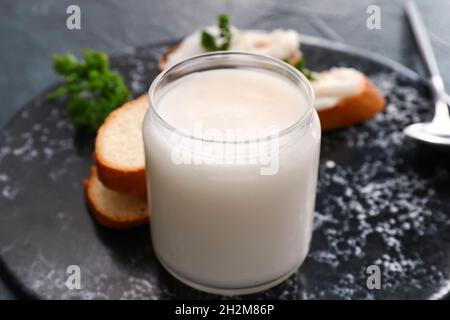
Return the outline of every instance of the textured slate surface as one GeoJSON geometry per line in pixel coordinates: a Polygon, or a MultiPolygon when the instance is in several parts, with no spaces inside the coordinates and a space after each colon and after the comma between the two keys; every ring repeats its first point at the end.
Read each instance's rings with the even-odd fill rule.
{"type": "MultiPolygon", "coordinates": [[[[311,68],[319,70],[335,65],[348,65],[356,67],[369,74],[387,97],[388,109],[367,124],[325,134],[323,138],[314,235],[310,254],[301,270],[286,282],[273,289],[250,297],[255,298],[308,299],[337,298],[439,298],[448,293],[450,274],[450,222],[449,155],[433,150],[423,150],[403,137],[400,130],[408,123],[429,118],[430,103],[424,85],[414,74],[400,67],[369,60],[359,55],[332,49],[326,45],[318,45],[315,39],[305,39],[303,49],[311,68]],[[371,291],[366,288],[366,268],[374,263],[382,268],[382,290],[371,291]]],[[[47,102],[43,93],[30,102],[1,133],[0,149],[0,256],[11,280],[24,292],[42,298],[206,298],[213,297],[184,286],[167,274],[157,262],[152,252],[147,227],[127,232],[114,232],[98,226],[89,216],[83,200],[81,178],[88,175],[91,158],[93,137],[77,134],[67,121],[62,105],[47,102]],[[66,267],[72,264],[79,265],[82,272],[82,289],[71,291],[65,287],[66,267]]],[[[115,58],[114,65],[124,76],[135,95],[142,93],[156,74],[155,63],[169,45],[147,46],[115,58]]]]}

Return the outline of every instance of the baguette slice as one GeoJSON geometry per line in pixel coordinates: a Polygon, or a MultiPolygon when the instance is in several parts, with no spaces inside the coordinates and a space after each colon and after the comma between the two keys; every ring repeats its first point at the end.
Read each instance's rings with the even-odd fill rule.
{"type": "Polygon", "coordinates": [[[372,82],[366,77],[365,78],[360,90],[357,94],[341,99],[336,105],[330,108],[317,110],[320,119],[322,130],[330,130],[345,127],[363,122],[373,117],[377,113],[383,111],[385,106],[385,99],[372,82]]]}
{"type": "Polygon", "coordinates": [[[96,219],[99,223],[110,228],[119,229],[126,229],[147,223],[149,219],[149,215],[147,202],[145,198],[139,196],[120,193],[109,189],[104,186],[98,178],[97,171],[94,165],[91,170],[91,175],[89,179],[84,180],[85,195],[88,206],[96,219]]]}
{"type": "Polygon", "coordinates": [[[100,181],[108,188],[115,191],[142,196],[146,196],[145,160],[142,133],[142,123],[148,104],[146,95],[128,102],[121,107],[111,113],[100,128],[97,135],[95,145],[95,158],[100,181]]]}

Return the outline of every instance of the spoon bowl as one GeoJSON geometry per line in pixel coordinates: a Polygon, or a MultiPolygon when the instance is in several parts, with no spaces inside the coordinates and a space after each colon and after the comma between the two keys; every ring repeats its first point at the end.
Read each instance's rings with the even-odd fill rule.
{"type": "Polygon", "coordinates": [[[433,122],[428,123],[418,123],[410,125],[404,129],[404,133],[409,137],[422,142],[435,145],[450,146],[450,122],[449,124],[449,128],[448,132],[444,132],[438,131],[433,122]]]}
{"type": "Polygon", "coordinates": [[[435,113],[432,121],[428,123],[420,123],[412,124],[404,129],[405,135],[418,141],[434,145],[443,146],[450,146],[450,117],[448,107],[448,103],[450,103],[450,97],[445,91],[444,85],[426,29],[417,7],[413,1],[410,1],[405,4],[406,13],[423,59],[430,75],[429,83],[435,106],[435,113]]]}
{"type": "Polygon", "coordinates": [[[427,123],[420,123],[412,124],[408,126],[404,129],[404,133],[409,137],[422,142],[437,145],[450,146],[450,119],[448,111],[448,106],[445,101],[437,100],[435,107],[436,112],[432,121],[427,123]]]}

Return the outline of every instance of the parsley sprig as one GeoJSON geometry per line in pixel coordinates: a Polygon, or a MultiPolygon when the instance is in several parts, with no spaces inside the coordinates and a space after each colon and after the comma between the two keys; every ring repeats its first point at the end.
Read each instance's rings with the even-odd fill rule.
{"type": "Polygon", "coordinates": [[[55,54],[53,57],[53,67],[55,72],[60,75],[64,76],[65,80],[64,84],[48,95],[48,99],[54,99],[58,97],[65,96],[68,102],[68,116],[70,120],[77,128],[81,128],[96,131],[110,113],[129,99],[130,93],[121,76],[117,73],[110,70],[109,59],[105,53],[89,49],[87,49],[81,54],[85,61],[79,61],[74,55],[70,54],[59,55],[55,54]]]}
{"type": "Polygon", "coordinates": [[[303,57],[300,59],[295,63],[290,63],[288,58],[283,59],[283,61],[290,64],[306,76],[307,79],[311,81],[315,79],[312,71],[311,71],[305,67],[305,60],[303,57]]]}
{"type": "Polygon", "coordinates": [[[229,19],[227,15],[223,14],[218,17],[218,22],[220,33],[217,39],[212,35],[205,30],[202,31],[201,36],[201,44],[203,48],[207,51],[222,51],[230,49],[232,35],[230,30],[229,23],[229,19]]]}
{"type": "MultiPolygon", "coordinates": [[[[230,49],[232,35],[229,24],[229,19],[227,15],[223,14],[218,17],[218,24],[220,32],[219,36],[217,38],[205,30],[201,31],[201,44],[204,49],[209,52],[214,51],[222,51],[230,49]]],[[[310,80],[314,80],[314,75],[310,70],[305,67],[305,61],[303,57],[295,63],[290,63],[287,58],[282,61],[284,61],[292,65],[306,76],[310,80]]]]}

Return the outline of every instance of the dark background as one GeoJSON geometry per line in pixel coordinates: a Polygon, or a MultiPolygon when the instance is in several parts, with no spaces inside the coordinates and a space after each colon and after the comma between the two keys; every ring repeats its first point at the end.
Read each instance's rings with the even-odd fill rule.
{"type": "MultiPolygon", "coordinates": [[[[421,73],[421,63],[403,12],[403,1],[319,0],[294,1],[256,0],[195,0],[191,1],[175,0],[158,1],[154,0],[99,0],[95,1],[57,0],[2,0],[0,4],[0,99],[0,128],[4,125],[22,105],[57,79],[51,69],[50,54],[70,51],[79,54],[86,46],[112,53],[125,52],[138,45],[179,38],[197,28],[215,23],[217,14],[224,12],[229,14],[234,25],[241,28],[253,28],[272,29],[277,27],[292,28],[304,33],[342,42],[376,52],[399,62],[421,73]],[[81,7],[81,30],[67,30],[66,25],[66,9],[72,3],[81,7]],[[373,3],[381,8],[381,30],[369,30],[366,25],[367,7],[373,3]],[[283,17],[283,25],[274,25],[271,21],[272,16],[283,17]]],[[[427,25],[446,85],[450,86],[450,60],[450,21],[447,16],[450,11],[450,0],[416,0],[427,25]]],[[[0,299],[11,299],[16,296],[0,279],[0,299]]]]}

